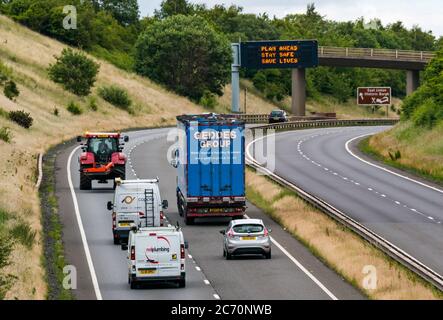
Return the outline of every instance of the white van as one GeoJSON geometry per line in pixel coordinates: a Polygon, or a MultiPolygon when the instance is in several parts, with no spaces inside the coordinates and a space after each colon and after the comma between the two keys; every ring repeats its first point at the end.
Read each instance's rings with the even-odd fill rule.
{"type": "Polygon", "coordinates": [[[130,232],[127,249],[128,275],[128,279],[131,289],[135,289],[139,284],[149,282],[176,282],[181,289],[186,286],[185,276],[185,250],[187,246],[184,241],[183,234],[180,228],[172,226],[167,227],[145,228],[135,228],[130,232]]]}
{"type": "Polygon", "coordinates": [[[114,202],[108,202],[107,206],[108,210],[112,210],[112,228],[114,244],[123,244],[127,242],[129,232],[133,226],[140,227],[159,227],[163,226],[164,217],[163,209],[167,209],[169,203],[165,200],[162,202],[159,189],[159,179],[139,180],[123,180],[116,178],[116,187],[114,195],[114,202]]]}

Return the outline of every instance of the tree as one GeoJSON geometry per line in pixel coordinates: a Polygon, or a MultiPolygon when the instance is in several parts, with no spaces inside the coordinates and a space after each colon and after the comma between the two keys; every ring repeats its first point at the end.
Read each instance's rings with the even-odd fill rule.
{"type": "Polygon", "coordinates": [[[53,81],[62,85],[67,90],[79,96],[87,96],[91,91],[91,89],[95,83],[99,68],[99,65],[90,59],[83,53],[73,51],[72,49],[64,49],[60,57],[56,57],[56,63],[50,66],[48,70],[49,76],[53,81]]]}
{"type": "Polygon", "coordinates": [[[176,15],[180,14],[185,15],[189,15],[193,13],[194,11],[194,6],[191,4],[186,0],[163,0],[160,6],[160,10],[155,10],[154,15],[158,18],[162,19],[176,15]]]}
{"type": "Polygon", "coordinates": [[[140,35],[136,45],[135,69],[139,73],[165,85],[178,93],[199,101],[206,90],[221,96],[223,87],[228,81],[230,73],[230,66],[232,59],[230,44],[225,36],[216,32],[204,18],[196,16],[175,15],[164,20],[155,22],[147,27],[145,32],[140,35]]]}
{"type": "Polygon", "coordinates": [[[138,1],[136,0],[101,0],[101,9],[102,9],[108,12],[118,21],[123,25],[127,26],[137,23],[140,15],[138,1]]]}

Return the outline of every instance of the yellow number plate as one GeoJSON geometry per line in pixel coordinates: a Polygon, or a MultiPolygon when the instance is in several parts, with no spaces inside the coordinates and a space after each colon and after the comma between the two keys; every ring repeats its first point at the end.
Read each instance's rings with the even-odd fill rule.
{"type": "Polygon", "coordinates": [[[223,210],[218,208],[211,208],[209,211],[212,213],[219,213],[223,212],[223,210]]]}
{"type": "Polygon", "coordinates": [[[119,223],[119,226],[122,227],[129,227],[130,225],[130,223],[119,223]]]}
{"type": "Polygon", "coordinates": [[[139,270],[139,273],[143,275],[155,274],[157,271],[155,270],[139,270]]]}
{"type": "Polygon", "coordinates": [[[242,237],[242,240],[256,240],[256,237],[242,237]]]}

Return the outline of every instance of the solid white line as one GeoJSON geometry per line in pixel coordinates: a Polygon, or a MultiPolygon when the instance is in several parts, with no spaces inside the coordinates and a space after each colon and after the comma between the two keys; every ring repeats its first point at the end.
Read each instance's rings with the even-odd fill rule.
{"type": "MultiPolygon", "coordinates": [[[[273,244],[277,246],[296,266],[302,271],[318,286],[333,300],[338,300],[338,298],[328,289],[310,272],[295,258],[277,241],[272,237],[270,237],[271,240],[273,244]]],[[[248,215],[245,215],[246,218],[249,219],[248,215]]]]}
{"type": "Polygon", "coordinates": [[[210,284],[209,280],[205,279],[204,282],[206,285],[210,285],[210,284]]]}
{"type": "Polygon", "coordinates": [[[371,134],[366,134],[358,136],[347,141],[345,146],[348,153],[354,157],[355,158],[369,165],[389,173],[407,180],[438,192],[443,194],[443,190],[437,188],[426,184],[422,182],[413,179],[395,172],[383,167],[370,162],[363,159],[352,152],[349,147],[352,142],[358,139],[375,134],[373,133],[369,133],[371,134]]]}
{"type": "Polygon", "coordinates": [[[94,290],[97,300],[103,300],[100,290],[92,259],[88,244],[81,217],[77,200],[76,194],[73,186],[70,167],[71,167],[71,162],[72,158],[75,153],[81,146],[77,146],[71,153],[68,159],[67,166],[67,173],[68,181],[73,201],[74,207],[75,212],[82,241],[86,257],[90,273],[94,290]]]}

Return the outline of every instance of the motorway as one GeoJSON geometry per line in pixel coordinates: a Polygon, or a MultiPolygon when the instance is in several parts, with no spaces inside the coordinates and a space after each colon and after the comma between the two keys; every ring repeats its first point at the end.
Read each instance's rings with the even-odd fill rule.
{"type": "MultiPolygon", "coordinates": [[[[273,256],[271,260],[259,258],[237,258],[227,262],[222,256],[222,237],[218,232],[226,226],[228,220],[206,221],[198,221],[196,226],[183,226],[184,237],[189,243],[187,254],[187,286],[183,290],[169,285],[151,286],[138,290],[130,290],[127,280],[126,253],[112,243],[111,213],[106,210],[106,202],[112,200],[113,190],[105,185],[94,185],[93,191],[81,191],[77,188],[79,183],[78,162],[79,148],[70,146],[60,152],[56,160],[56,193],[59,200],[59,213],[64,226],[63,235],[67,261],[77,268],[77,289],[73,292],[78,299],[213,299],[234,300],[257,299],[261,300],[280,299],[360,299],[364,298],[359,292],[316,258],[301,244],[270,219],[259,209],[248,203],[247,214],[252,218],[261,218],[272,229],[273,245],[273,256]]],[[[171,143],[166,140],[168,129],[152,129],[129,133],[130,142],[126,143],[125,152],[129,157],[127,168],[127,179],[160,177],[160,187],[163,199],[169,200],[169,209],[165,211],[168,219],[173,225],[178,221],[183,225],[182,219],[178,214],[175,202],[176,172],[167,162],[166,155],[171,143]]]]}
{"type": "MultiPolygon", "coordinates": [[[[405,174],[397,170],[383,167],[369,159],[358,152],[356,145],[361,136],[375,133],[387,129],[386,127],[358,127],[354,128],[337,128],[294,131],[275,134],[275,174],[296,185],[327,202],[405,251],[442,275],[443,273],[443,193],[441,188],[433,184],[405,174]]],[[[250,150],[253,151],[255,143],[250,143],[250,150]]]]}

